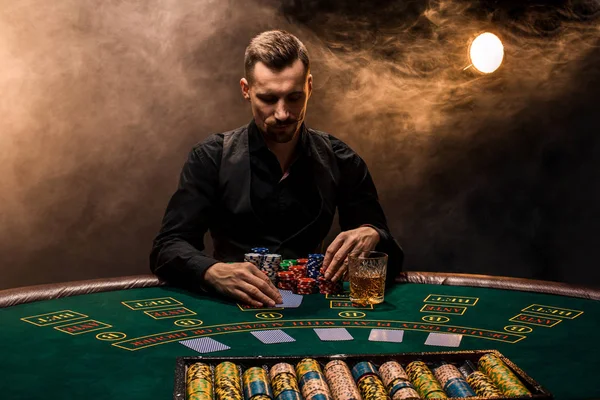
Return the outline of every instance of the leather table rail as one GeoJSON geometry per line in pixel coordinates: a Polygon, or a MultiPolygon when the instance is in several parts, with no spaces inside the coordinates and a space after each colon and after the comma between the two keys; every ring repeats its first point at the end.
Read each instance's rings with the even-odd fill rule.
{"type": "MultiPolygon", "coordinates": [[[[400,283],[432,284],[439,285],[481,287],[510,290],[542,293],[596,300],[600,300],[600,290],[591,288],[562,283],[509,277],[467,274],[449,273],[421,272],[409,271],[400,273],[396,280],[400,283]]],[[[0,308],[37,301],[93,293],[134,288],[161,286],[167,284],[153,274],[108,278],[31,286],[9,289],[0,291],[0,308]]]]}
{"type": "Polygon", "coordinates": [[[68,282],[30,286],[10,289],[0,291],[0,308],[13,306],[19,304],[85,294],[127,289],[160,286],[166,284],[154,275],[150,274],[140,275],[68,282]]]}
{"type": "Polygon", "coordinates": [[[600,289],[591,288],[575,285],[556,282],[509,277],[471,274],[427,272],[419,272],[412,271],[408,272],[401,272],[395,282],[406,283],[431,284],[457,286],[482,287],[509,290],[552,294],[570,297],[575,297],[594,300],[600,300],[600,289]]]}

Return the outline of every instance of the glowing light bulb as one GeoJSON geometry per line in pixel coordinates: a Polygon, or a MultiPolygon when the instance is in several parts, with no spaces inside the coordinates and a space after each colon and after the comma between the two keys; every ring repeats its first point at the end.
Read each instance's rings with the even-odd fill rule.
{"type": "Polygon", "coordinates": [[[479,71],[483,73],[491,73],[498,69],[503,60],[504,54],[504,48],[502,43],[498,37],[490,32],[486,32],[475,38],[471,44],[469,51],[470,59],[473,66],[479,71]]]}

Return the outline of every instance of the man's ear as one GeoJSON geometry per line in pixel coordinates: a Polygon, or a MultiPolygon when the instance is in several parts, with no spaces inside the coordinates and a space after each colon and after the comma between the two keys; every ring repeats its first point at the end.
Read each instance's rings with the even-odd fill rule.
{"type": "Polygon", "coordinates": [[[241,78],[240,83],[240,85],[243,97],[247,100],[250,101],[249,88],[249,84],[246,78],[241,78]]]}
{"type": "Polygon", "coordinates": [[[308,97],[310,97],[312,93],[313,81],[313,79],[312,74],[309,74],[307,82],[308,86],[308,97]]]}

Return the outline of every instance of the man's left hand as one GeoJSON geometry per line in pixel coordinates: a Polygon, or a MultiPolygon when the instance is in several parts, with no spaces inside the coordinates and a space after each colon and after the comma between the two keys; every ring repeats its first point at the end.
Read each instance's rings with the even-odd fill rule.
{"type": "Polygon", "coordinates": [[[335,282],[344,276],[348,268],[347,261],[348,254],[355,252],[370,251],[374,249],[380,240],[379,234],[374,228],[367,226],[363,226],[352,230],[341,232],[330,245],[326,252],[323,264],[325,271],[324,277],[335,282]]]}

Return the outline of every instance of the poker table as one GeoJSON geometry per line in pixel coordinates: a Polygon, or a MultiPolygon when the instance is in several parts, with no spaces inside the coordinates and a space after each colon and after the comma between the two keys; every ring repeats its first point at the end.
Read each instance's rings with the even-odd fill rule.
{"type": "Polygon", "coordinates": [[[224,300],[171,287],[150,275],[45,285],[0,291],[0,398],[5,399],[167,399],[172,398],[176,358],[183,356],[281,356],[392,353],[496,349],[559,399],[600,399],[600,387],[595,378],[600,358],[600,290],[557,283],[491,276],[405,272],[398,277],[396,285],[387,290],[384,303],[371,307],[352,305],[344,295],[306,295],[298,308],[253,309],[224,300]],[[204,355],[183,345],[181,341],[204,337],[213,339],[230,348],[204,355]],[[250,332],[279,328],[296,340],[290,343],[262,344],[250,332]],[[345,327],[354,340],[340,341],[321,341],[312,328],[345,327]],[[430,333],[450,333],[462,336],[458,347],[434,346],[425,344],[430,333]],[[402,343],[369,341],[371,329],[403,330],[402,343]]]}

